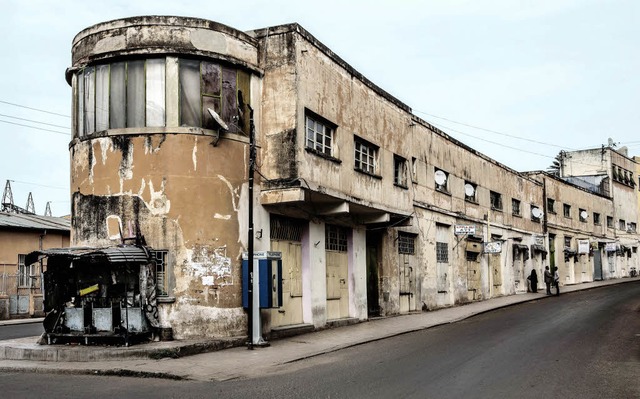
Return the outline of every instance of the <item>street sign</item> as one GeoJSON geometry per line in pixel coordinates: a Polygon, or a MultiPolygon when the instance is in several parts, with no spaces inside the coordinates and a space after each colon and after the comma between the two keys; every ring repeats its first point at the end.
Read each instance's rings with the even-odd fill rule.
{"type": "Polygon", "coordinates": [[[502,242],[500,241],[494,241],[492,242],[486,242],[484,245],[484,253],[488,253],[492,254],[497,253],[501,253],[502,249],[502,242]]]}
{"type": "Polygon", "coordinates": [[[476,230],[476,226],[474,225],[455,225],[454,228],[454,234],[457,235],[475,235],[476,230]]]}

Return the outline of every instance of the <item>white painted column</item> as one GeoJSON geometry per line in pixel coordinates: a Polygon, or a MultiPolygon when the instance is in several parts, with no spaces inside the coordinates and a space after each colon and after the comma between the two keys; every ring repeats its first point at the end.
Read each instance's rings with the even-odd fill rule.
{"type": "Polygon", "coordinates": [[[303,301],[302,305],[303,309],[303,323],[313,324],[316,327],[323,327],[326,323],[327,318],[326,295],[326,262],[325,239],[325,224],[309,221],[308,228],[302,243],[302,267],[303,301]]]}
{"type": "Polygon", "coordinates": [[[349,288],[349,316],[364,320],[368,319],[367,294],[367,275],[366,252],[366,229],[353,229],[348,248],[349,248],[348,280],[349,288]]]}

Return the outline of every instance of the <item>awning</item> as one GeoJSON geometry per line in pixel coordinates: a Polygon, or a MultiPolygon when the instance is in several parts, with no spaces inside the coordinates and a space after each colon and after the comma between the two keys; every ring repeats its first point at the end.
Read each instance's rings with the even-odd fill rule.
{"type": "Polygon", "coordinates": [[[564,255],[572,256],[577,254],[577,251],[573,249],[566,247],[565,247],[563,251],[566,254],[564,255]]]}
{"type": "Polygon", "coordinates": [[[547,252],[546,248],[542,245],[536,244],[532,244],[531,247],[533,253],[544,253],[546,254],[547,252]]]}
{"type": "Polygon", "coordinates": [[[516,251],[516,250],[519,251],[527,252],[529,251],[529,247],[527,245],[514,243],[513,246],[513,250],[516,251]]]}
{"type": "Polygon", "coordinates": [[[65,248],[55,248],[44,250],[34,251],[28,254],[25,259],[26,264],[30,265],[45,257],[58,258],[65,258],[71,260],[101,260],[112,263],[145,263],[149,262],[149,252],[145,247],[128,245],[122,246],[103,248],[71,247],[65,248]]]}

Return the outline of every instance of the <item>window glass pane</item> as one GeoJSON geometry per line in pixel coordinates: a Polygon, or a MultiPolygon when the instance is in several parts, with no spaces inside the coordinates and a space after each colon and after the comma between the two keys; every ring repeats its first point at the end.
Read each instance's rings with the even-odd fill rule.
{"type": "Polygon", "coordinates": [[[145,90],[144,67],[144,61],[130,61],[127,65],[127,127],[145,127],[145,90]]]}
{"type": "Polygon", "coordinates": [[[119,62],[111,65],[110,90],[110,111],[109,116],[111,129],[126,128],[126,100],[125,96],[126,92],[125,87],[125,62],[119,62]]]}
{"type": "Polygon", "coordinates": [[[85,68],[84,75],[84,134],[89,134],[95,132],[95,86],[94,88],[95,80],[95,70],[93,67],[85,68]]]}
{"type": "Polygon", "coordinates": [[[236,81],[236,71],[231,69],[223,68],[222,73],[222,105],[221,116],[223,121],[228,124],[231,132],[241,132],[237,125],[237,104],[236,81]]]}
{"type": "Polygon", "coordinates": [[[101,131],[109,128],[109,65],[101,65],[96,67],[96,97],[95,101],[96,115],[96,131],[101,131]]]}
{"type": "Polygon", "coordinates": [[[188,126],[201,127],[200,84],[200,65],[199,61],[187,60],[180,60],[179,70],[180,88],[180,117],[182,126],[188,126]]]}
{"type": "Polygon", "coordinates": [[[153,59],[147,61],[146,70],[146,126],[158,127],[165,126],[165,59],[153,59]]]}
{"type": "Polygon", "coordinates": [[[78,137],[84,137],[84,72],[79,72],[77,79],[77,90],[78,100],[77,119],[78,117],[77,124],[77,133],[78,137]]]}
{"type": "Polygon", "coordinates": [[[206,62],[202,62],[202,93],[205,94],[215,96],[220,96],[221,90],[221,71],[219,65],[206,62]]]}

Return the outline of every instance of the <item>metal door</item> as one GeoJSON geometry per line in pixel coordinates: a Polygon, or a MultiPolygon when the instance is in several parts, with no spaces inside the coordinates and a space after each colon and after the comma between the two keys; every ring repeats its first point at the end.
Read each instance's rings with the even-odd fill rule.
{"type": "Polygon", "coordinates": [[[594,251],[594,280],[603,280],[602,261],[601,252],[601,250],[594,251]]]}

